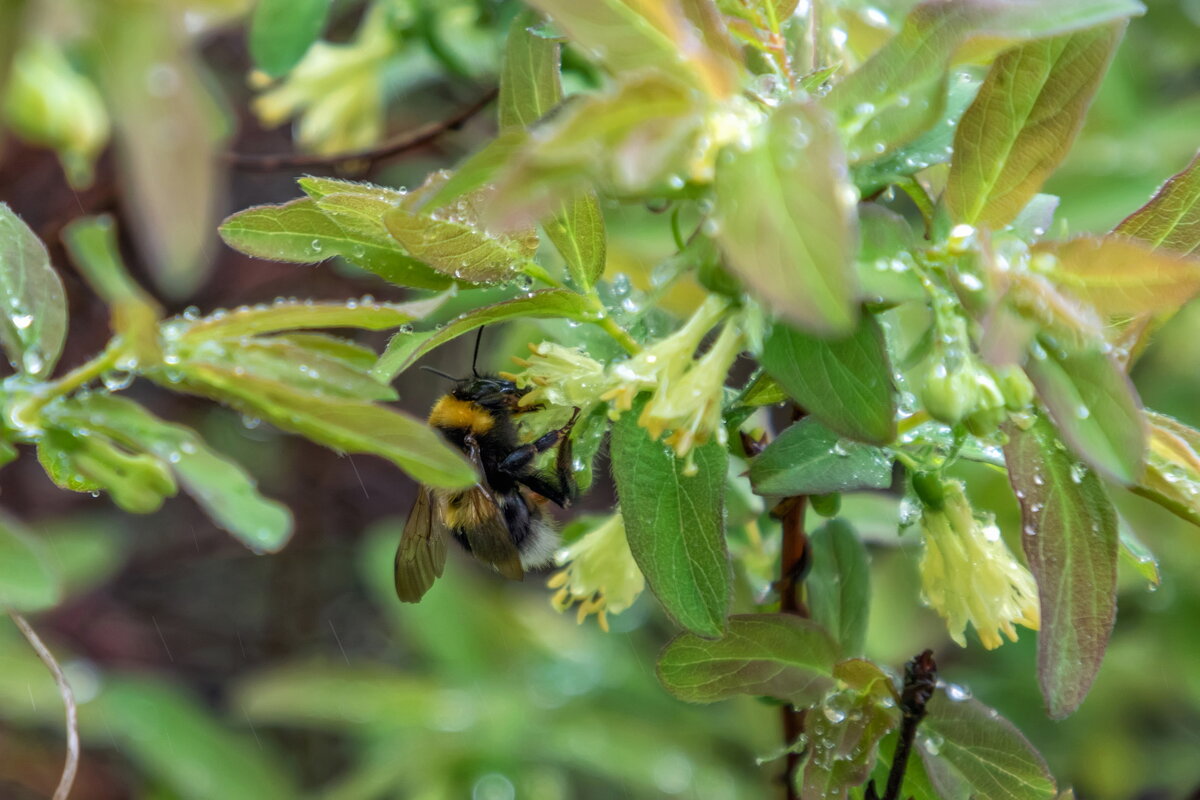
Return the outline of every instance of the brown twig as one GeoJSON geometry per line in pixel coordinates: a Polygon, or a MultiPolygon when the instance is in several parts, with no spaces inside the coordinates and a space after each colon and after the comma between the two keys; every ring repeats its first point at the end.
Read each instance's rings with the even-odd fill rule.
{"type": "Polygon", "coordinates": [[[429,143],[449,131],[458,129],[492,102],[498,95],[498,89],[491,89],[473,103],[446,119],[430,123],[403,133],[374,147],[358,151],[329,154],[302,154],[294,153],[258,155],[230,152],[225,155],[226,162],[233,168],[249,172],[267,172],[294,169],[307,169],[361,161],[368,165],[429,143]]]}
{"type": "MultiPolygon", "coordinates": [[[[776,505],[771,514],[781,520],[780,574],[775,587],[780,597],[780,612],[808,618],[810,612],[801,597],[801,585],[811,565],[809,541],[805,531],[805,516],[808,497],[803,495],[785,498],[776,505]]],[[[804,754],[793,748],[804,732],[806,711],[786,704],[781,709],[781,717],[784,745],[787,751],[783,777],[787,800],[797,800],[795,778],[804,754]]],[[[752,442],[743,435],[748,455],[756,455],[765,446],[765,442],[752,442]]],[[[806,415],[802,408],[793,405],[792,420],[797,421],[806,415]]]]}
{"type": "Polygon", "coordinates": [[[869,783],[863,800],[898,800],[917,728],[927,712],[927,705],[935,691],[937,666],[931,650],[927,649],[906,664],[905,679],[899,705],[902,715],[901,728],[883,797],[877,796],[873,780],[869,783]]]}
{"type": "Polygon", "coordinates": [[[67,800],[75,779],[79,760],[79,741],[76,706],[72,690],[58,662],[23,616],[10,610],[11,618],[55,679],[59,693],[64,703],[66,717],[67,751],[66,758],[59,783],[53,795],[53,800],[67,800]]]}
{"type": "MultiPolygon", "coordinates": [[[[780,612],[806,617],[810,613],[800,596],[800,585],[809,566],[809,553],[808,540],[804,527],[807,499],[804,495],[784,499],[772,512],[781,519],[782,532],[780,560],[780,575],[777,587],[780,597],[780,612]]],[[[784,705],[781,710],[784,744],[787,749],[784,777],[787,800],[796,800],[795,776],[802,760],[802,753],[795,751],[794,747],[804,730],[806,712],[791,705],[784,705]]]]}

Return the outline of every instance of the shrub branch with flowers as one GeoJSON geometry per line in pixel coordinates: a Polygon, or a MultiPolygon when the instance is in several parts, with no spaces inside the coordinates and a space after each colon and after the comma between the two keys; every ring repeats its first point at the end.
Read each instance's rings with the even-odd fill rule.
{"type": "MultiPolygon", "coordinates": [[[[277,549],[287,536],[286,512],[258,496],[243,474],[205,450],[195,436],[111,395],[133,374],[219,401],[343,451],[381,453],[420,482],[456,489],[478,480],[465,460],[417,421],[381,404],[422,355],[481,326],[538,319],[544,332],[510,372],[539,410],[520,417],[531,433],[559,425],[578,407],[573,453],[585,489],[606,432],[619,505],[560,551],[551,602],[605,628],[647,588],[682,630],[662,651],[657,673],[669,693],[699,703],[746,693],[821,712],[787,741],[789,794],[827,798],[888,775],[900,688],[886,666],[863,659],[870,577],[866,547],[838,505],[842,493],[892,492],[904,495],[900,535],[920,542],[921,598],[943,618],[955,643],[994,649],[1026,627],[1038,636],[1038,677],[1049,715],[1063,718],[1084,702],[1115,623],[1117,561],[1145,562],[1139,544],[1119,528],[1110,494],[1132,491],[1200,524],[1200,432],[1143,408],[1127,374],[1151,335],[1200,288],[1200,162],[1194,161],[1107,236],[1070,236],[1041,186],[1067,152],[1130,17],[1143,11],[1135,0],[925,0],[889,27],[839,26],[825,3],[778,0],[535,0],[510,25],[500,75],[498,136],[452,171],[437,171],[413,191],[318,177],[300,178],[303,198],[235,213],[219,229],[227,245],[257,257],[306,264],[337,257],[429,297],[406,304],[288,304],[164,320],[118,270],[102,222],[80,223],[71,250],[113,308],[116,339],[95,361],[55,381],[47,377],[61,340],[61,295],[32,235],[5,211],[5,315],[0,335],[20,373],[6,382],[6,441],[33,443],[54,480],[69,490],[108,491],[128,511],[150,511],[181,484],[254,548],[277,549]],[[677,251],[635,289],[608,265],[605,217],[632,203],[652,204],[677,251]],[[963,461],[1005,470],[1022,513],[1021,530],[1001,530],[951,470],[963,461]],[[331,325],[398,329],[381,357],[330,337],[288,332],[331,325]],[[458,302],[485,287],[490,297],[442,326],[422,322],[451,297],[458,302]],[[561,81],[564,47],[594,81],[561,81]],[[803,500],[829,521],[806,536],[803,500]],[[219,472],[188,467],[199,457],[219,472]]],[[[904,793],[927,797],[1054,798],[1058,789],[1044,761],[1014,727],[974,698],[940,691],[930,703],[904,793]]],[[[315,151],[356,149],[378,138],[379,108],[351,121],[336,105],[378,96],[369,64],[387,56],[382,4],[348,45],[318,45],[255,106],[268,123],[300,115],[299,139],[315,151]]]]}

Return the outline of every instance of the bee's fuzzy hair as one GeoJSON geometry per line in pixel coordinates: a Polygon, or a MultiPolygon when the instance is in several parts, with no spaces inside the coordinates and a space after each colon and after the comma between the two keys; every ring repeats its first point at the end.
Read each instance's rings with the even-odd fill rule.
{"type": "Polygon", "coordinates": [[[550,520],[543,518],[531,519],[530,532],[520,546],[520,554],[522,567],[527,570],[539,568],[550,564],[560,545],[560,536],[558,530],[550,520]]]}

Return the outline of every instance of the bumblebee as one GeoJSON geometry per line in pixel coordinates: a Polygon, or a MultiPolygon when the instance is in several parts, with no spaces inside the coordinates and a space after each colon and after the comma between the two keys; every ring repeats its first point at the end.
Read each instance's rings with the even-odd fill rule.
{"type": "Polygon", "coordinates": [[[427,421],[470,458],[482,480],[471,489],[453,491],[421,487],[400,539],[395,560],[395,589],[401,602],[418,602],[443,571],[448,533],[469,552],[511,580],[523,580],[524,571],[549,563],[558,545],[558,533],[542,509],[547,500],[567,509],[577,495],[569,436],[580,411],[577,407],[567,424],[522,445],[514,416],[542,408],[538,406],[520,407],[520,399],[530,390],[518,388],[514,382],[491,375],[477,375],[456,381],[454,388],[434,404],[427,421]],[[534,462],[539,454],[557,447],[553,473],[536,469],[534,462]]]}

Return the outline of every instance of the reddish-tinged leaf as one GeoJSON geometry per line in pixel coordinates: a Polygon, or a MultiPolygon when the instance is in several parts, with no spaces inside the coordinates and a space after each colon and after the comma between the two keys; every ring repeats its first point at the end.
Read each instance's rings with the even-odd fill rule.
{"type": "Polygon", "coordinates": [[[615,73],[657,71],[667,74],[715,97],[727,97],[738,90],[738,52],[729,42],[720,17],[710,0],[592,0],[588,2],[573,0],[532,0],[531,4],[548,14],[572,40],[615,73]]]}
{"type": "Polygon", "coordinates": [[[1063,438],[1081,458],[1110,477],[1124,484],[1135,483],[1142,471],[1146,448],[1146,432],[1139,399],[1132,384],[1111,355],[1095,350],[1070,352],[1035,344],[1032,348],[1034,355],[1027,363],[1025,369],[1063,438]]]}
{"type": "Polygon", "coordinates": [[[1157,503],[1183,519],[1200,526],[1200,432],[1167,416],[1146,410],[1144,413],[1150,426],[1150,435],[1146,467],[1141,479],[1132,491],[1157,503]]]}
{"type": "Polygon", "coordinates": [[[992,709],[973,699],[954,700],[939,690],[927,705],[928,715],[918,730],[918,751],[933,785],[943,798],[972,798],[976,800],[1048,800],[1056,795],[1055,783],[1043,758],[1014,726],[992,709]]]}
{"type": "Polygon", "coordinates": [[[1056,260],[1049,275],[1056,284],[1092,307],[1104,318],[1149,313],[1173,313],[1200,290],[1200,263],[1187,260],[1162,250],[1151,250],[1139,242],[1111,236],[1105,237],[1082,236],[1066,242],[1046,242],[1035,245],[1034,252],[1052,255],[1056,260]]]}
{"type": "Polygon", "coordinates": [[[660,680],[671,694],[690,702],[712,702],[741,694],[770,696],[802,707],[814,704],[834,685],[833,673],[838,647],[824,630],[814,622],[788,614],[735,615],[729,619],[727,632],[717,640],[704,639],[692,633],[681,633],[667,645],[660,657],[657,668],[660,680]]]}
{"type": "Polygon", "coordinates": [[[1067,154],[1125,27],[1123,22],[1084,30],[1068,35],[1037,40],[1005,52],[993,65],[974,101],[959,123],[954,142],[954,153],[944,198],[953,220],[999,229],[1013,221],[1038,191],[1045,180],[1067,154]]]}
{"type": "Polygon", "coordinates": [[[1084,699],[1100,667],[1115,619],[1118,546],[1117,515],[1096,473],[1076,461],[1060,441],[1053,426],[1042,416],[1028,431],[1009,426],[1010,442],[1004,447],[1009,477],[1022,511],[1022,541],[1029,565],[1038,582],[1041,622],[1038,645],[1039,682],[1051,717],[1059,719],[1071,714],[1084,699]]]}
{"type": "Polygon", "coordinates": [[[824,111],[813,105],[793,103],[778,109],[771,117],[762,140],[747,150],[730,149],[720,160],[717,171],[715,216],[721,223],[717,237],[732,269],[767,306],[798,327],[826,336],[847,335],[853,330],[857,314],[858,287],[854,261],[857,239],[855,210],[840,139],[824,111]]]}
{"type": "Polygon", "coordinates": [[[1165,249],[1185,255],[1194,255],[1200,252],[1200,153],[1184,170],[1167,181],[1147,204],[1135,212],[1119,224],[1114,231],[1149,243],[1152,247],[1165,249]]]}

